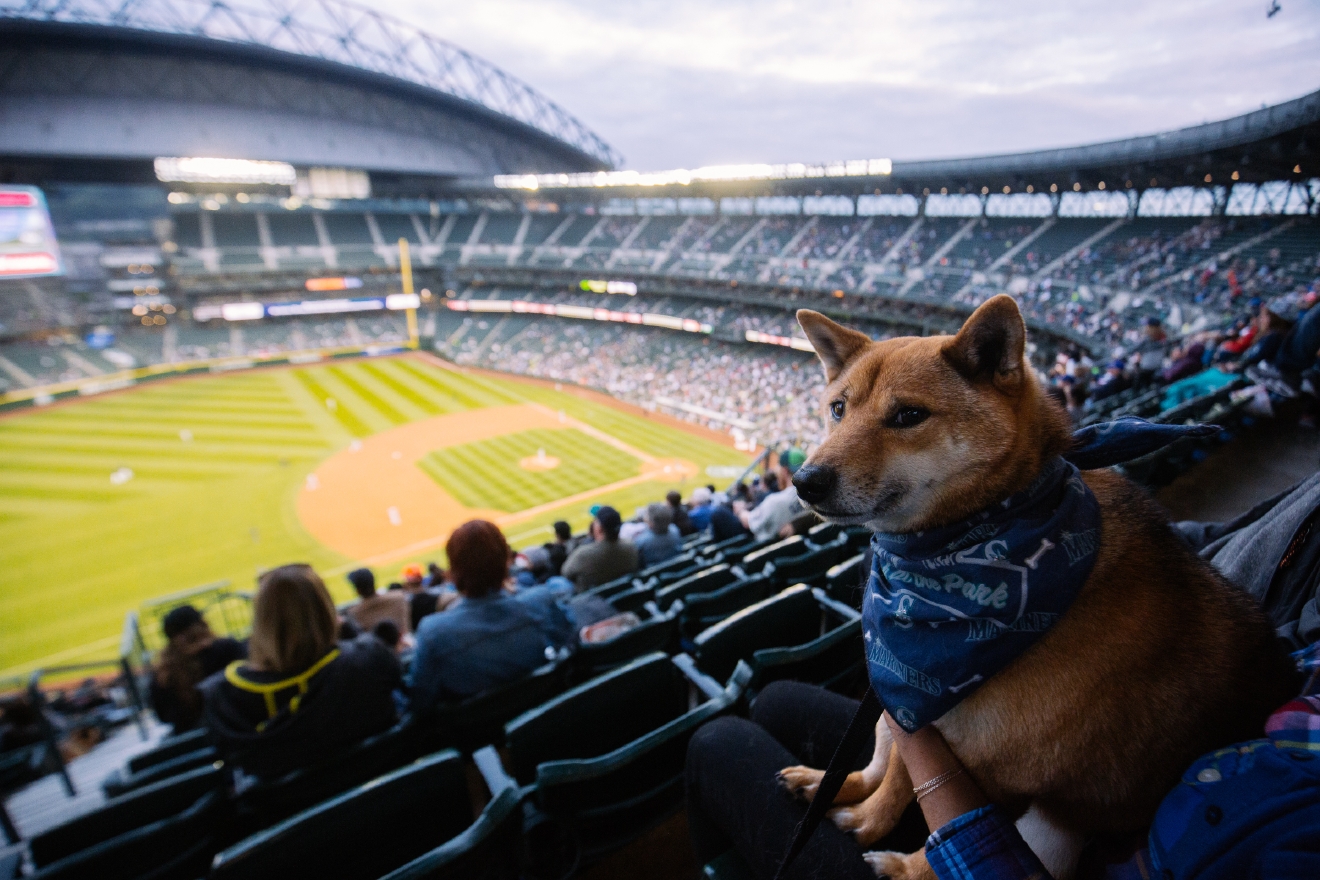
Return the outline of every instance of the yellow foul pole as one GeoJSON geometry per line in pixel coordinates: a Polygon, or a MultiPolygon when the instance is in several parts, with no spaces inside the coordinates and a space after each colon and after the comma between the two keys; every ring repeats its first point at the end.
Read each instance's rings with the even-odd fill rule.
{"type": "MultiPolygon", "coordinates": [[[[407,239],[401,237],[398,242],[402,283],[402,294],[414,294],[409,245],[407,239]]],[[[408,308],[406,312],[406,316],[410,347],[417,348],[419,344],[418,326],[415,308],[408,308]]]]}

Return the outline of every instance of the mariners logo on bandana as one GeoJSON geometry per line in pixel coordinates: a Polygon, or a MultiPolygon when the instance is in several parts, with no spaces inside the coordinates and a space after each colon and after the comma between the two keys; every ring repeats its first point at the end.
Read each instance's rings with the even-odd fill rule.
{"type": "MultiPolygon", "coordinates": [[[[1089,576],[1100,547],[1101,515],[1099,504],[1071,461],[1054,459],[1028,489],[957,524],[911,534],[877,534],[872,538],[873,564],[863,606],[865,648],[872,687],[891,715],[910,732],[940,717],[1038,640],[1066,611],[1089,576]]],[[[1107,466],[1154,450],[1183,436],[1203,436],[1218,429],[1201,426],[1154,425],[1135,418],[1078,431],[1069,458],[1088,468],[1107,466]]]]}

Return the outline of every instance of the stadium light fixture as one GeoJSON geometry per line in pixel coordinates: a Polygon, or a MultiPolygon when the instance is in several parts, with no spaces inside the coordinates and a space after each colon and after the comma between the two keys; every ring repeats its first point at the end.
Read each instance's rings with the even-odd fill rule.
{"type": "Polygon", "coordinates": [[[651,172],[627,171],[608,171],[556,174],[495,175],[494,182],[496,188],[534,190],[545,188],[591,188],[636,186],[645,187],[676,185],[685,186],[702,182],[807,179],[842,177],[858,177],[888,175],[892,173],[892,161],[888,159],[870,159],[811,164],[802,163],[719,165],[651,172]]]}
{"type": "Polygon", "coordinates": [[[154,160],[156,177],[163,182],[205,183],[212,184],[260,184],[293,186],[297,181],[297,175],[293,166],[285,162],[197,157],[161,157],[154,160]]]}

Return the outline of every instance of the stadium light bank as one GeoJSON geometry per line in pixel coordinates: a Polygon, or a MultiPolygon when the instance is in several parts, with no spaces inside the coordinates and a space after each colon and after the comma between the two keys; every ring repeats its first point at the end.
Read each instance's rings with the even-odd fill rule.
{"type": "Polygon", "coordinates": [[[493,179],[495,187],[503,189],[537,190],[544,188],[601,188],[608,187],[689,185],[697,182],[778,180],[879,176],[892,174],[892,161],[888,159],[866,159],[813,164],[800,163],[719,165],[651,172],[627,171],[606,171],[575,173],[496,175],[493,179]]]}

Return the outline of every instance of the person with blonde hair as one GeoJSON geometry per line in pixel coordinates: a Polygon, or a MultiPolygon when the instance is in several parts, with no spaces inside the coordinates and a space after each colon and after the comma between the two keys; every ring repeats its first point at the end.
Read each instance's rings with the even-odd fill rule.
{"type": "Polygon", "coordinates": [[[267,571],[259,578],[247,662],[236,661],[201,684],[207,725],[217,746],[235,763],[256,776],[271,778],[327,759],[351,745],[390,727],[398,720],[393,691],[401,686],[400,664],[392,652],[370,634],[351,641],[337,642],[338,618],[325,584],[308,564],[289,564],[267,571]]]}

